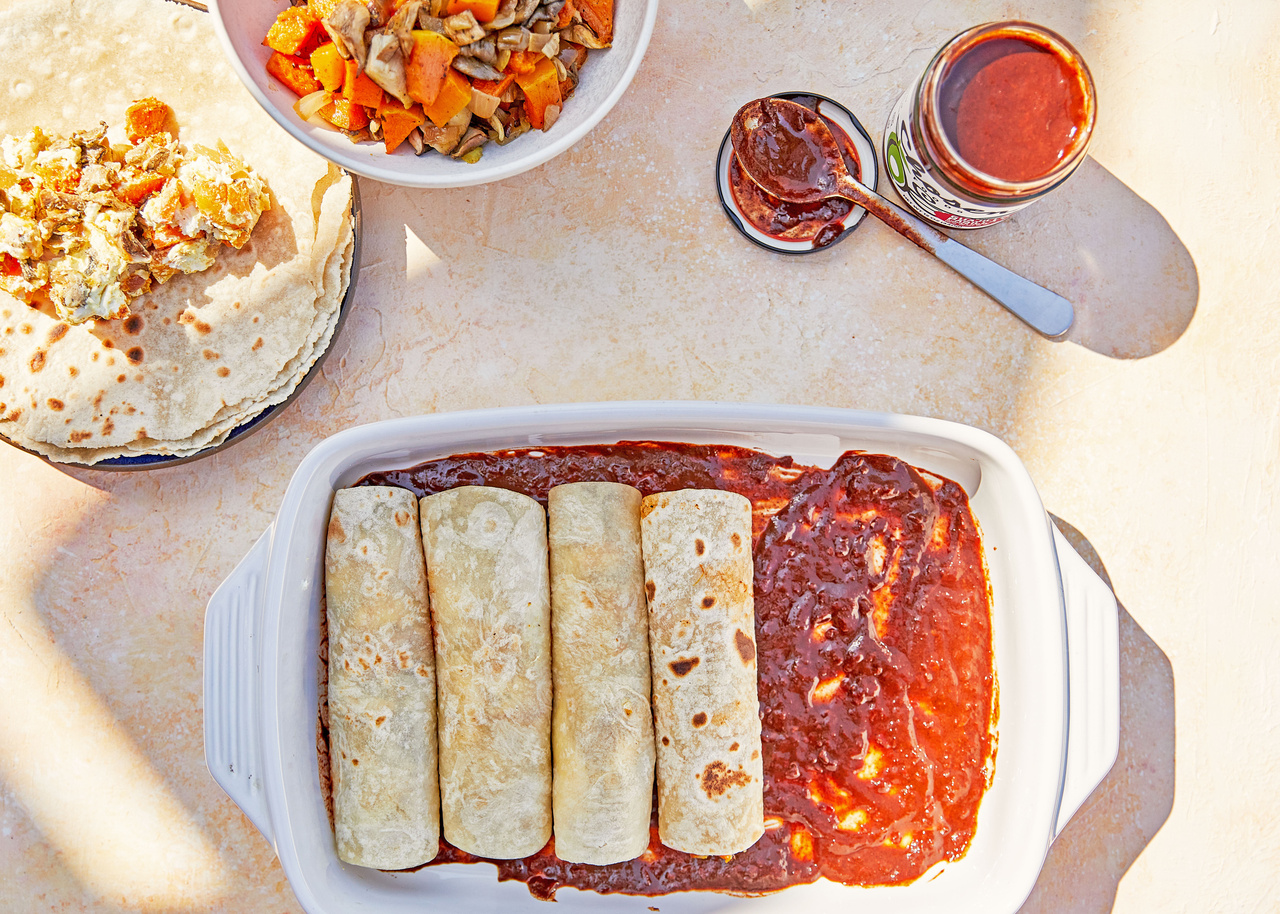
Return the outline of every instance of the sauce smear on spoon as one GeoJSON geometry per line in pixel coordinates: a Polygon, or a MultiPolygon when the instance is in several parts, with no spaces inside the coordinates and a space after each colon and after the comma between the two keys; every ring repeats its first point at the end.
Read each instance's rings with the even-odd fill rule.
{"type": "Polygon", "coordinates": [[[838,146],[818,114],[798,104],[778,99],[769,98],[751,101],[736,114],[731,127],[731,138],[735,153],[747,174],[766,191],[784,200],[799,203],[815,202],[836,193],[839,175],[843,170],[843,162],[838,146]]]}

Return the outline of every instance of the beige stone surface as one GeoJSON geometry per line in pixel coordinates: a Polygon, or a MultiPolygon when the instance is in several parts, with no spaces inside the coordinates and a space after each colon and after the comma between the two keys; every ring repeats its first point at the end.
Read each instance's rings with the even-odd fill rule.
{"type": "Polygon", "coordinates": [[[183,467],[128,475],[57,467],[0,446],[0,911],[298,911],[271,849],[207,775],[202,750],[202,618],[207,599],[273,517],[294,466],[317,441],[352,424],[397,416],[489,406],[609,399],[715,399],[873,408],[944,417],[985,428],[1008,440],[1026,462],[1047,506],[1107,574],[1122,605],[1122,746],[1119,764],[1056,843],[1025,912],[1274,911],[1280,859],[1280,714],[1275,657],[1280,651],[1280,328],[1272,314],[1279,298],[1280,7],[1269,0],[1027,0],[902,0],[665,0],[653,41],[631,90],[593,133],[557,160],[502,184],[450,191],[410,191],[363,182],[365,248],[356,301],[320,377],[266,429],[226,452],[183,467]],[[802,88],[829,94],[859,113],[877,140],[890,105],[945,38],[973,23],[1016,15],[1054,27],[1078,45],[1093,67],[1101,102],[1093,163],[1066,189],[973,243],[1080,300],[1082,321],[1070,343],[1050,344],[880,225],[869,222],[832,250],[795,259],[748,245],[722,216],[711,176],[714,154],[735,107],[763,93],[802,88]]]}

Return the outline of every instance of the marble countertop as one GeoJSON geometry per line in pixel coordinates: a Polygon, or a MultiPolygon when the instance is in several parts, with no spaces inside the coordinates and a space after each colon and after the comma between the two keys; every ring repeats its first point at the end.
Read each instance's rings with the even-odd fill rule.
{"type": "Polygon", "coordinates": [[[183,467],[127,474],[55,466],[0,446],[0,909],[7,911],[300,911],[270,847],[208,776],[202,746],[202,626],[207,599],[271,521],[293,469],[315,443],[348,426],[377,419],[491,406],[615,399],[696,399],[856,407],[942,417],[987,429],[1009,442],[1026,464],[1050,513],[1116,592],[1121,607],[1121,744],[1119,762],[1054,844],[1024,912],[1259,911],[1273,907],[1280,864],[1280,612],[1280,395],[1279,248],[1280,6],[1266,0],[1220,5],[1204,0],[1029,0],[924,0],[887,4],[809,0],[665,0],[648,54],[631,88],[604,122],[569,152],[520,178],[477,188],[415,192],[362,181],[365,251],[355,303],[320,375],[269,427],[227,451],[183,467]],[[789,259],[747,244],[721,213],[711,167],[731,113],[746,99],[801,88],[832,96],[859,114],[877,141],[890,107],[943,41],[972,23],[1014,16],[1049,25],[1076,44],[1092,67],[1101,104],[1092,158],[1068,186],[1003,225],[964,239],[1076,301],[1081,316],[1069,342],[1046,342],[948,270],[872,220],[825,253],[789,259]]]}

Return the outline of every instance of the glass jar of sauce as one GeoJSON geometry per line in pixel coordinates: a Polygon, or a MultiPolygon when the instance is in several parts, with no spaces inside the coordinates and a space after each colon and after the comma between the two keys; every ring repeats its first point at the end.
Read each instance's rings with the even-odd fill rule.
{"type": "Polygon", "coordinates": [[[923,217],[947,228],[977,228],[997,223],[1063,183],[1085,158],[1096,120],[1096,101],[1093,80],[1082,57],[1065,39],[1044,27],[1012,20],[976,26],[957,35],[939,50],[914,85],[902,95],[890,116],[884,138],[885,168],[903,199],[923,217]]]}

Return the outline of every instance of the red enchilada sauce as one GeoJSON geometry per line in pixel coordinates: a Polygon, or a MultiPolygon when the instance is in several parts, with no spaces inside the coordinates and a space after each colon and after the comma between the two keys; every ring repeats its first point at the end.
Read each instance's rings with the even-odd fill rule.
{"type": "MultiPolygon", "coordinates": [[[[760,188],[743,170],[736,155],[730,155],[728,170],[729,185],[735,202],[742,213],[757,230],[776,239],[801,242],[811,240],[815,248],[823,247],[835,241],[844,232],[843,220],[853,209],[854,204],[842,198],[830,198],[807,204],[787,202],[760,188]]],[[[840,150],[845,166],[851,175],[861,179],[861,165],[856,148],[846,132],[831,119],[823,116],[840,150]]],[[[819,99],[812,96],[798,96],[787,99],[819,113],[819,99]]]]}
{"type": "Polygon", "coordinates": [[[1002,38],[999,32],[963,52],[943,77],[939,97],[940,118],[945,134],[965,162],[980,172],[1010,183],[1027,183],[1046,176],[1062,163],[1079,139],[1088,118],[1081,76],[1077,65],[1045,45],[1035,43],[1028,34],[1002,38]]]}
{"type": "MultiPolygon", "coordinates": [[[[554,840],[538,854],[517,861],[494,861],[500,878],[524,881],[535,896],[551,900],[560,886],[643,895],[690,889],[722,889],[759,894],[824,877],[847,884],[909,883],[939,861],[958,859],[967,850],[990,769],[994,693],[989,600],[979,538],[963,489],[887,456],[847,453],[828,471],[740,448],[644,442],[592,447],[553,447],[456,456],[365,478],[361,484],[402,486],[423,495],[473,483],[520,491],[544,502],[553,484],[601,479],[634,485],[646,494],[688,487],[721,488],[741,493],[753,501],[755,610],[764,762],[766,832],[752,848],[728,858],[701,858],[664,848],[657,838],[656,811],[648,850],[634,861],[604,866],[567,863],[554,856],[554,840]]],[[[430,865],[479,860],[441,841],[441,853],[430,865]]]]}

